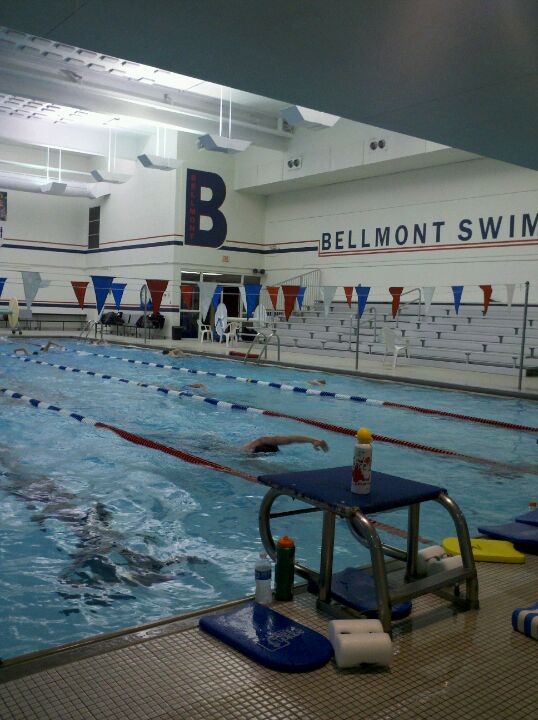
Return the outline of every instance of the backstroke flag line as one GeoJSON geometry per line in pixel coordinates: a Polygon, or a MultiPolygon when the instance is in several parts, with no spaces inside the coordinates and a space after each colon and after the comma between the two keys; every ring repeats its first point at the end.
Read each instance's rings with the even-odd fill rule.
{"type": "Polygon", "coordinates": [[[110,291],[114,277],[112,276],[103,276],[91,275],[91,278],[94,288],[96,303],[97,314],[100,315],[105,303],[107,297],[110,291]]]}
{"type": "Polygon", "coordinates": [[[120,312],[122,296],[126,286],[126,283],[112,283],[111,288],[112,294],[115,302],[116,310],[120,312]]]}
{"type": "Polygon", "coordinates": [[[78,302],[81,309],[84,309],[85,297],[87,287],[89,283],[88,281],[71,281],[71,284],[78,302]]]}

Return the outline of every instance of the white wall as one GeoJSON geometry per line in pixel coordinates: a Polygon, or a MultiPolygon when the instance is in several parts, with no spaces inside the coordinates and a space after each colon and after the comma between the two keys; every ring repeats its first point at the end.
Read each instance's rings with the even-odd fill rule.
{"type": "MultiPolygon", "coordinates": [[[[265,238],[268,247],[278,252],[265,256],[269,282],[281,280],[308,269],[322,269],[322,284],[335,285],[407,286],[449,286],[453,284],[474,285],[489,283],[535,282],[538,277],[538,223],[531,237],[527,227],[526,238],[521,227],[522,214],[528,213],[533,221],[538,211],[538,173],[490,160],[483,159],[418,170],[270,196],[267,205],[265,238]],[[427,225],[428,238],[425,247],[411,240],[400,246],[395,243],[394,234],[397,227],[404,225],[412,231],[415,223],[427,225]],[[503,216],[497,239],[484,241],[480,236],[478,219],[490,217],[496,222],[503,216]],[[376,228],[391,227],[390,248],[375,247],[376,228]],[[459,239],[459,222],[466,218],[472,220],[473,237],[467,241],[459,239]],[[290,248],[316,247],[315,251],[280,254],[283,243],[291,243],[290,248]],[[319,248],[323,233],[331,233],[331,250],[324,254],[319,248]],[[438,243],[432,222],[443,222],[438,243]],[[336,231],[344,231],[340,237],[342,249],[336,250],[335,235],[336,231]],[[347,243],[349,229],[356,248],[349,249],[347,243]],[[366,243],[372,247],[361,247],[363,229],[366,243]],[[513,234],[509,222],[509,215],[514,215],[513,234]]],[[[476,299],[481,298],[481,291],[476,289],[476,299]]],[[[466,292],[463,299],[471,300],[471,295],[466,292]]],[[[401,241],[406,230],[400,230],[401,241]]]]}

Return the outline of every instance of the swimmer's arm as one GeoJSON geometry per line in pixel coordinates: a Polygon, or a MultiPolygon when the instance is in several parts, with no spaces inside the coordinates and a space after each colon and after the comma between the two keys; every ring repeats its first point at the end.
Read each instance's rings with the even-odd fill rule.
{"type": "Polygon", "coordinates": [[[316,450],[321,449],[326,453],[328,450],[328,446],[325,441],[307,436],[297,435],[290,435],[288,436],[264,436],[248,444],[248,446],[254,445],[267,444],[280,446],[281,445],[287,445],[297,443],[310,443],[316,450]]]}

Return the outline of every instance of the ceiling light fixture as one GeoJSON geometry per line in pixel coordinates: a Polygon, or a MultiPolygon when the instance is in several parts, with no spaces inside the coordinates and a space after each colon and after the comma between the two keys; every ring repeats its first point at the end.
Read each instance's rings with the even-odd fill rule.
{"type": "Polygon", "coordinates": [[[97,169],[92,170],[91,174],[96,182],[105,182],[113,184],[122,184],[127,182],[132,176],[129,174],[115,172],[116,160],[117,137],[116,130],[109,127],[108,161],[107,170],[97,169]]]}
{"type": "Polygon", "coordinates": [[[232,139],[231,134],[231,110],[232,106],[231,93],[231,88],[229,88],[229,108],[228,131],[228,137],[222,136],[223,96],[223,90],[221,86],[220,97],[219,130],[219,135],[211,134],[206,134],[201,136],[198,140],[198,148],[206,150],[231,154],[241,152],[247,149],[251,144],[251,142],[238,139],[232,139]]]}
{"type": "Polygon", "coordinates": [[[280,112],[281,117],[290,125],[295,126],[299,126],[311,129],[320,129],[333,127],[341,117],[295,105],[282,109],[280,112]]]}

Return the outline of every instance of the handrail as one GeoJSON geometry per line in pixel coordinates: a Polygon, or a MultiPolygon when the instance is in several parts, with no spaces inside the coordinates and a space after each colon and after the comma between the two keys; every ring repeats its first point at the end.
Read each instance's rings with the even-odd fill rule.
{"type": "Polygon", "coordinates": [[[405,304],[412,304],[418,301],[418,316],[417,321],[420,322],[421,315],[422,293],[422,289],[417,287],[409,290],[404,293],[402,293],[400,297],[411,293],[418,292],[418,298],[413,300],[409,300],[402,303],[401,300],[396,317],[396,327],[399,327],[399,318],[401,306],[405,304]]]}
{"type": "Polygon", "coordinates": [[[243,361],[245,363],[249,360],[249,355],[255,344],[259,342],[263,347],[256,361],[259,362],[264,355],[266,359],[267,356],[269,341],[272,337],[275,337],[277,341],[277,361],[280,362],[280,339],[276,331],[272,331],[269,334],[259,331],[252,340],[248,348],[243,361]]]}
{"type": "MultiPolygon", "coordinates": [[[[377,311],[375,307],[370,307],[368,310],[369,314],[373,313],[374,315],[374,343],[377,342],[377,311]]],[[[370,326],[371,328],[371,323],[370,326]]]]}
{"type": "Polygon", "coordinates": [[[79,335],[80,338],[84,338],[82,337],[88,338],[91,330],[96,326],[97,322],[96,320],[90,320],[85,323],[79,335]]]}
{"type": "MultiPolygon", "coordinates": [[[[312,308],[320,301],[322,296],[321,287],[321,270],[315,269],[277,283],[279,285],[298,285],[306,288],[305,294],[303,300],[303,308],[312,308]]],[[[279,298],[277,302],[277,310],[281,312],[284,310],[284,304],[283,295],[279,293],[279,298]]]]}

